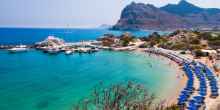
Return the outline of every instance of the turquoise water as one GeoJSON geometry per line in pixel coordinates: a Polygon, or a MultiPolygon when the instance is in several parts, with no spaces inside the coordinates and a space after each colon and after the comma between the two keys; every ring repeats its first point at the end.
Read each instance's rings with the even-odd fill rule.
{"type": "Polygon", "coordinates": [[[111,84],[122,83],[131,80],[143,84],[147,89],[158,97],[162,97],[168,95],[176,85],[175,74],[174,70],[171,69],[166,61],[160,60],[142,53],[126,52],[113,52],[103,51],[93,54],[84,54],[82,55],[76,54],[68,56],[63,54],[55,55],[50,55],[37,51],[33,50],[26,53],[10,54],[6,51],[0,51],[0,63],[1,61],[0,70],[0,110],[70,110],[73,105],[78,100],[88,95],[92,88],[101,81],[107,85],[111,84]]]}
{"type": "MultiPolygon", "coordinates": [[[[124,83],[131,80],[144,85],[150,92],[156,94],[159,98],[165,97],[170,94],[170,93],[176,85],[175,72],[167,64],[169,63],[156,58],[147,56],[143,53],[115,52],[102,51],[94,54],[85,54],[81,55],[77,54],[67,56],[63,54],[55,55],[50,55],[34,50],[30,51],[26,53],[10,54],[6,51],[0,51],[0,110],[70,110],[71,108],[76,102],[84,97],[88,96],[92,88],[101,81],[108,86],[112,84],[124,83]]],[[[53,35],[62,38],[68,42],[87,40],[93,40],[107,33],[119,35],[125,32],[121,31],[114,31],[103,29],[41,29],[9,28],[0,28],[0,44],[33,44],[44,39],[49,35],[53,35]]],[[[146,36],[152,32],[145,31],[133,31],[132,34],[138,37],[146,36]]]]}

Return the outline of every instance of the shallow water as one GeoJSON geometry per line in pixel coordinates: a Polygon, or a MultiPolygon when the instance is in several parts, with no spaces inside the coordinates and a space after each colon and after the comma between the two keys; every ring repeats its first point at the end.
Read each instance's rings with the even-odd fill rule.
{"type": "Polygon", "coordinates": [[[0,51],[0,63],[1,61],[0,70],[0,110],[66,110],[70,110],[73,104],[83,97],[88,96],[92,88],[101,81],[107,85],[126,82],[130,80],[143,84],[150,92],[156,94],[157,97],[165,97],[173,90],[176,85],[175,71],[168,66],[166,61],[155,59],[157,58],[148,56],[142,53],[126,52],[113,52],[103,51],[93,54],[75,54],[67,56],[63,54],[54,55],[50,55],[37,51],[33,50],[25,53],[10,54],[6,51],[0,51]]]}
{"type": "MultiPolygon", "coordinates": [[[[144,85],[151,93],[155,93],[159,97],[166,97],[174,88],[177,85],[174,70],[167,65],[167,63],[156,58],[147,56],[141,53],[121,52],[112,52],[104,51],[93,54],[85,54],[81,55],[77,54],[67,56],[63,54],[55,55],[50,55],[37,51],[33,50],[26,53],[10,54],[6,51],[0,51],[0,110],[70,110],[75,103],[82,98],[88,96],[92,88],[101,81],[107,86],[112,84],[123,83],[131,80],[144,85]]],[[[31,44],[43,40],[49,35],[53,35],[62,38],[68,42],[86,40],[93,40],[107,33],[118,35],[122,34],[124,31],[112,31],[104,29],[46,29],[0,28],[0,44],[31,44]]],[[[130,32],[138,37],[145,36],[153,32],[143,31],[130,32]]]]}

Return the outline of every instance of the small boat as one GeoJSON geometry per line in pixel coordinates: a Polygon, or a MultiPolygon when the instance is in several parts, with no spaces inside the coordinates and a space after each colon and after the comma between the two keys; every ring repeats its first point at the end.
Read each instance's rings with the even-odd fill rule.
{"type": "Polygon", "coordinates": [[[26,45],[18,45],[20,46],[16,46],[12,48],[8,49],[8,51],[12,53],[21,52],[26,52],[28,49],[26,45]]]}
{"type": "Polygon", "coordinates": [[[58,54],[56,53],[60,52],[60,50],[55,48],[51,48],[47,50],[46,49],[47,53],[52,54],[58,54]]]}
{"type": "Polygon", "coordinates": [[[90,48],[79,48],[78,52],[81,53],[88,53],[90,50],[90,48]]]}
{"type": "Polygon", "coordinates": [[[98,52],[100,50],[97,48],[93,48],[89,51],[94,52],[98,52]]]}
{"type": "Polygon", "coordinates": [[[66,50],[65,53],[67,55],[69,55],[73,53],[74,52],[70,50],[66,50]]]}

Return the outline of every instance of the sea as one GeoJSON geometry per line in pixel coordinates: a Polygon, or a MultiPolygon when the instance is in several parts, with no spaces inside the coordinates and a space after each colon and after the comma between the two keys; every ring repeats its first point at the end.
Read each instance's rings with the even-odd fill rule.
{"type": "MultiPolygon", "coordinates": [[[[47,36],[55,36],[63,39],[68,42],[77,42],[85,40],[96,40],[96,39],[101,37],[105,34],[121,35],[122,34],[129,31],[115,31],[107,29],[96,28],[88,29],[68,29],[56,28],[58,29],[44,28],[0,28],[0,45],[4,45],[23,44],[33,44],[40,41],[44,40],[47,36]]],[[[138,37],[142,37],[147,36],[153,32],[154,31],[130,31],[130,33],[135,36],[138,37]]],[[[159,32],[162,34],[166,34],[168,32],[159,32]]]]}
{"type": "MultiPolygon", "coordinates": [[[[165,60],[158,59],[158,57],[150,56],[146,53],[132,52],[122,52],[102,51],[92,54],[79,54],[67,55],[63,54],[51,55],[35,50],[31,50],[27,52],[11,54],[6,50],[0,50],[0,110],[72,110],[72,107],[80,100],[90,95],[94,86],[101,82],[108,86],[115,84],[126,83],[130,81],[144,85],[150,93],[154,94],[159,100],[165,98],[177,87],[176,70],[170,67],[169,62],[165,60]]],[[[21,29],[13,28],[0,28],[0,45],[31,44],[41,41],[50,35],[53,35],[61,38],[68,42],[75,42],[85,40],[93,40],[107,33],[119,35],[125,32],[121,31],[113,31],[105,29],[31,29],[19,28],[21,29]]],[[[132,34],[136,36],[148,36],[152,31],[131,31],[132,34]]]]}

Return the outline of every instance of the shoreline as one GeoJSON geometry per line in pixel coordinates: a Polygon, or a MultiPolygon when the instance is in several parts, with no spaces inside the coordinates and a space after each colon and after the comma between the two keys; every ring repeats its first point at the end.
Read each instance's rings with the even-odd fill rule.
{"type": "MultiPolygon", "coordinates": [[[[140,65],[140,70],[142,68],[143,69],[143,66],[140,65]]],[[[113,51],[108,53],[110,53],[110,55],[114,55],[112,54],[113,51]]],[[[147,72],[147,70],[145,72],[142,73],[145,74],[147,72]]],[[[65,60],[69,60],[70,61],[70,60],[65,58],[65,60]]],[[[49,56],[44,54],[44,56],[49,56]]],[[[154,82],[157,82],[157,80],[154,81],[154,82]]],[[[63,57],[67,57],[62,55],[63,57]]],[[[146,62],[146,60],[142,62],[146,62]]],[[[147,77],[143,77],[147,79],[147,77]]],[[[56,60],[56,59],[53,59],[53,60],[56,60]]],[[[32,53],[31,51],[30,53],[32,53]]],[[[144,56],[143,58],[145,58],[144,56]]],[[[146,63],[144,63],[145,65],[146,63]]],[[[168,64],[167,62],[166,64],[168,64]]],[[[168,67],[168,65],[166,65],[168,67]]],[[[29,54],[29,53],[26,53],[29,54]]],[[[33,56],[33,55],[30,55],[33,56]]],[[[90,93],[90,92],[87,92],[90,93]]],[[[84,95],[87,96],[87,95],[84,95]]],[[[75,96],[73,95],[73,96],[75,96]]],[[[39,53],[39,52],[38,52],[39,53]]],[[[101,53],[101,52],[100,52],[101,53]]],[[[116,52],[117,53],[117,52],[116,52]]],[[[123,53],[124,53],[124,52],[123,53]]],[[[132,52],[133,53],[133,52],[132,52]]],[[[43,53],[42,53],[43,54],[43,53]]],[[[126,56],[127,56],[127,55],[126,56]]],[[[10,56],[9,57],[10,57],[10,56]]],[[[12,57],[13,57],[13,56],[12,57]]],[[[138,58],[137,58],[138,59],[138,58]]],[[[127,63],[128,64],[128,63],[127,63]]],[[[173,75],[173,74],[172,74],[173,75]]],[[[116,76],[117,77],[117,76],[116,76]]],[[[173,79],[173,78],[172,78],[173,79]]],[[[163,84],[163,83],[162,83],[163,84]]],[[[67,89],[68,90],[68,89],[67,89]]],[[[89,89],[90,90],[90,89],[89,89]]],[[[76,94],[77,95],[77,94],[76,94]]],[[[64,99],[65,99],[65,98],[64,99]]]]}
{"type": "Polygon", "coordinates": [[[154,57],[158,58],[158,60],[162,60],[166,62],[166,64],[167,62],[170,68],[174,68],[175,74],[176,76],[177,86],[172,89],[173,90],[169,90],[170,92],[170,93],[167,97],[166,95],[162,101],[162,102],[166,102],[162,104],[166,106],[170,106],[176,104],[177,104],[178,100],[177,100],[179,96],[179,94],[185,86],[185,85],[187,82],[187,77],[183,74],[185,74],[183,70],[182,71],[182,67],[172,60],[164,56],[151,53],[147,52],[146,52],[142,49],[138,49],[133,52],[142,52],[142,53],[150,55],[154,57]]]}
{"type": "MultiPolygon", "coordinates": [[[[184,72],[181,67],[177,63],[170,59],[166,57],[161,55],[154,54],[150,53],[152,54],[150,55],[154,57],[159,59],[157,60],[161,60],[165,61],[170,68],[174,68],[175,74],[176,76],[175,77],[178,84],[174,89],[172,88],[173,89],[168,91],[170,91],[170,94],[167,96],[162,95],[163,97],[161,101],[164,102],[163,104],[167,106],[175,104],[177,104],[177,101],[179,94],[181,91],[185,86],[187,79],[185,75],[183,77],[184,72]]],[[[151,54],[146,52],[145,53],[144,49],[138,48],[133,51],[130,52],[140,52],[146,55],[147,54],[151,54]]],[[[115,52],[117,52],[116,50],[115,52]]]]}
{"type": "MultiPolygon", "coordinates": [[[[161,99],[163,99],[162,102],[165,102],[164,105],[168,106],[170,105],[177,104],[178,101],[177,101],[179,94],[183,88],[184,88],[187,81],[187,79],[185,75],[184,74],[183,76],[184,72],[181,67],[180,65],[169,58],[162,55],[155,54],[153,53],[145,52],[144,49],[140,48],[137,48],[134,50],[130,52],[140,52],[144,54],[149,54],[154,57],[158,58],[160,60],[164,60],[168,64],[170,68],[174,68],[175,73],[176,77],[176,79],[174,80],[176,80],[178,84],[174,89],[170,91],[170,93],[168,97],[166,96],[161,99]]],[[[114,51],[117,52],[117,50],[114,51]]]]}
{"type": "MultiPolygon", "coordinates": [[[[177,64],[179,63],[178,59],[183,61],[181,62],[193,62],[198,64],[193,68],[199,68],[198,63],[203,63],[199,66],[205,67],[203,66],[202,65],[207,65],[207,68],[210,70],[212,79],[209,78],[211,77],[206,75],[209,75],[207,71],[205,74],[206,79],[202,80],[201,78],[202,76],[197,75],[202,73],[199,72],[199,73],[194,70],[194,74],[197,76],[195,77],[192,76],[194,80],[195,80],[195,84],[194,82],[193,87],[197,90],[193,90],[193,91],[198,93],[199,91],[199,95],[194,93],[192,94],[195,94],[191,96],[193,96],[193,98],[200,96],[198,97],[204,97],[203,108],[205,108],[208,110],[214,110],[219,109],[220,97],[218,97],[219,92],[218,89],[219,85],[218,82],[220,82],[219,79],[219,77],[215,77],[220,73],[215,72],[213,66],[213,62],[209,60],[202,58],[194,58],[193,56],[189,55],[188,56],[177,54],[175,51],[159,49],[153,50],[150,49],[145,51],[151,53],[155,54],[159,56],[163,56],[171,60],[177,64]],[[200,84],[202,83],[201,82],[206,84],[205,86],[205,90],[207,87],[208,91],[206,91],[204,95],[200,93],[202,92],[201,87],[205,85],[200,84]],[[217,78],[217,82],[215,84],[215,78],[217,78]],[[217,89],[217,90],[215,89],[216,87],[217,89]],[[212,76],[213,73],[213,78],[212,76]],[[207,81],[207,85],[206,83],[207,81]],[[178,58],[175,58],[176,57],[178,58]],[[186,58],[188,59],[185,59],[186,58]],[[216,85],[213,85],[214,84],[216,85]]],[[[184,108],[187,106],[183,105],[183,109],[184,108]]],[[[178,93],[182,93],[182,90],[181,92],[178,93]]],[[[193,100],[192,98],[190,101],[193,100]]],[[[172,100],[172,99],[173,98],[169,99],[172,100]]],[[[188,80],[187,83],[188,85],[188,80]]],[[[187,74],[189,74],[188,72],[187,74]]],[[[179,105],[179,102],[178,103],[179,105]]]]}
{"type": "MultiPolygon", "coordinates": [[[[164,60],[169,63],[167,64],[176,71],[175,72],[177,83],[176,87],[172,87],[175,88],[171,90],[169,95],[162,98],[164,100],[161,100],[161,104],[165,106],[169,106],[174,105],[178,103],[178,98],[181,92],[184,88],[186,84],[188,79],[185,74],[185,73],[182,68],[181,64],[185,61],[188,61],[184,59],[186,58],[178,54],[174,54],[172,53],[176,51],[173,51],[170,53],[166,51],[162,50],[158,51],[152,51],[150,48],[146,49],[141,48],[137,48],[133,51],[130,52],[143,52],[144,54],[148,54],[153,56],[154,57],[158,58],[158,60],[164,60]]],[[[220,103],[220,98],[218,97],[216,101],[216,99],[212,99],[208,97],[206,97],[205,104],[206,107],[210,109],[218,106],[218,100],[220,103]]],[[[189,58],[191,62],[192,61],[196,61],[201,62],[209,66],[210,67],[211,62],[204,62],[206,60],[202,59],[189,58]]],[[[197,85],[198,87],[198,83],[194,83],[197,85]]],[[[210,92],[207,93],[210,94],[210,92]]],[[[215,110],[214,108],[213,110],[215,110]]],[[[216,76],[216,73],[215,74],[216,76]]]]}
{"type": "MultiPolygon", "coordinates": [[[[220,79],[219,81],[220,77],[219,76],[220,72],[216,72],[213,67],[215,65],[213,65],[214,63],[207,58],[203,57],[199,58],[195,58],[191,55],[185,55],[185,57],[191,59],[192,61],[192,59],[196,61],[200,62],[207,65],[213,72],[216,77],[219,84],[220,84],[220,79]]],[[[218,97],[215,99],[210,98],[210,97],[206,97],[205,104],[206,102],[206,109],[209,110],[215,110],[219,109],[220,99],[220,97],[218,97]]],[[[208,96],[211,94],[211,91],[206,91],[208,92],[208,96]]]]}

